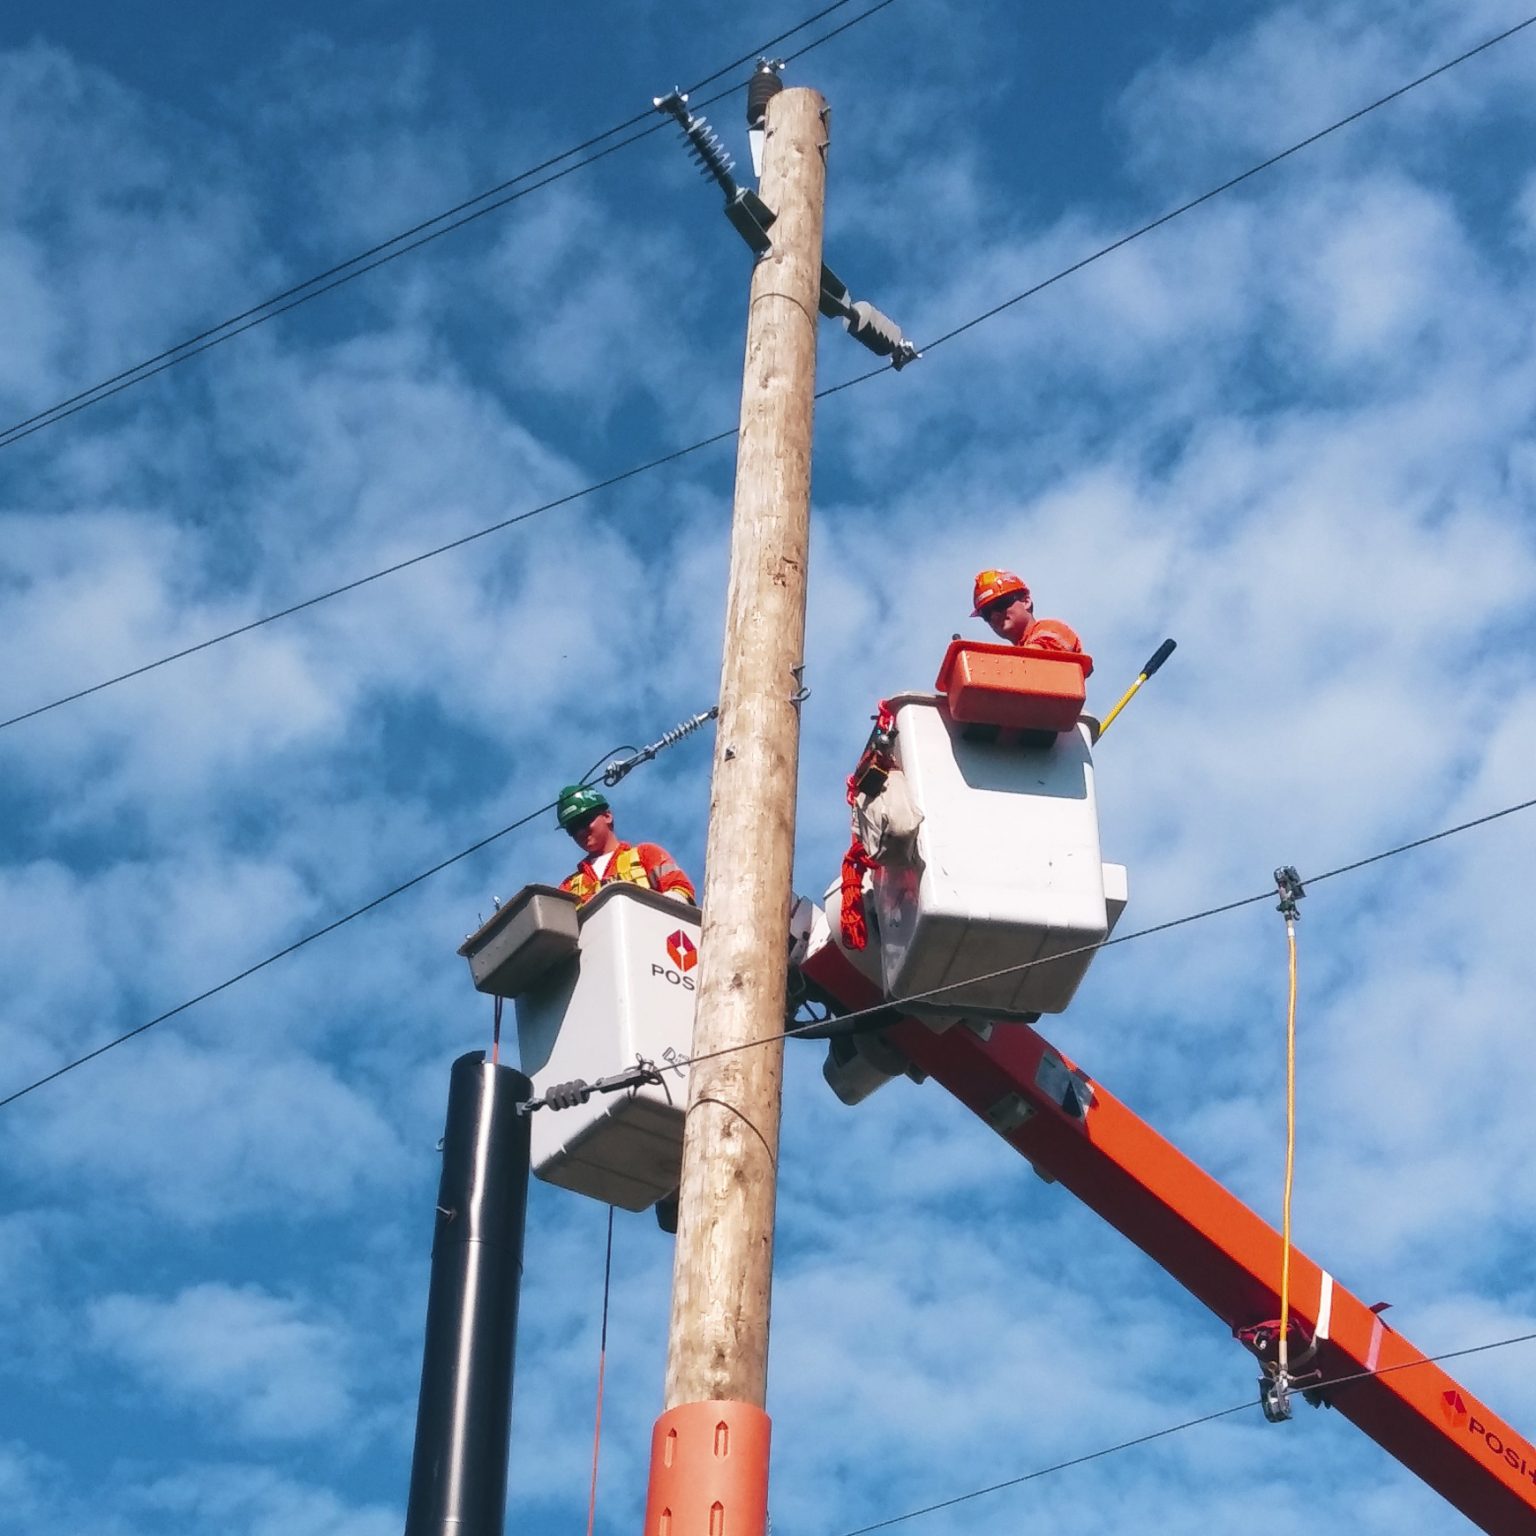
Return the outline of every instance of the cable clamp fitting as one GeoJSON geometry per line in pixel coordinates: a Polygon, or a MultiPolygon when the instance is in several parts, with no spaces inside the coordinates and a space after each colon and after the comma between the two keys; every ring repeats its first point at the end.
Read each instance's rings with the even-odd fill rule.
{"type": "Polygon", "coordinates": [[[1277,1371],[1274,1376],[1260,1376],[1259,1381],[1259,1396],[1262,1411],[1266,1420],[1272,1423],[1286,1422],[1292,1416],[1290,1394],[1291,1383],[1288,1374],[1277,1371]]]}
{"type": "Polygon", "coordinates": [[[1299,921],[1298,903],[1306,894],[1295,866],[1283,866],[1276,869],[1274,874],[1277,890],[1281,898],[1276,909],[1281,912],[1287,922],[1299,921]]]}
{"type": "Polygon", "coordinates": [[[790,669],[796,685],[795,691],[791,694],[789,702],[796,709],[811,696],[811,689],[804,684],[805,663],[802,663],[790,669]]]}

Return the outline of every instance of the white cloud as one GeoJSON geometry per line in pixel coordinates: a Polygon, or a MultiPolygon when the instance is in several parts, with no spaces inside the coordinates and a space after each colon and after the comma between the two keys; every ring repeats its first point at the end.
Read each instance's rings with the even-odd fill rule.
{"type": "Polygon", "coordinates": [[[320,1431],[336,1431],[354,1408],[347,1358],[351,1343],[340,1323],[293,1299],[271,1295],[260,1288],[203,1283],[166,1299],[119,1293],[94,1301],[87,1313],[91,1344],[186,1410],[211,1413],[226,1426],[225,1433],[265,1439],[304,1439],[320,1431]]]}
{"type": "Polygon", "coordinates": [[[214,1464],[190,1473],[157,1479],[133,1490],[129,1503],[145,1520],[145,1529],[162,1532],[207,1530],[211,1526],[243,1536],[395,1536],[401,1526],[401,1510],[385,1502],[350,1503],[330,1489],[285,1477],[267,1468],[214,1464]]]}
{"type": "Polygon", "coordinates": [[[79,1173],[146,1210],[195,1224],[223,1223],[259,1212],[320,1213],[344,1208],[367,1190],[385,1186],[404,1172],[400,1143],[375,1102],[325,1064],[248,1041],[220,1050],[203,1050],[169,1038],[126,1057],[71,1099],[61,1094],[32,1127],[34,1170],[47,1179],[79,1173]]]}
{"type": "MultiPolygon", "coordinates": [[[[1142,170],[1160,180],[1176,170],[1201,176],[1215,170],[1229,175],[1387,94],[1521,19],[1495,0],[1466,4],[1369,5],[1335,0],[1301,0],[1258,10],[1251,23],[1222,34],[1197,58],[1168,54],[1141,70],[1121,103],[1122,119],[1142,170]]],[[[1405,141],[1444,132],[1448,124],[1486,114],[1490,103],[1523,111],[1522,81],[1529,78],[1519,36],[1399,100],[1372,122],[1373,129],[1405,141]]],[[[1322,156],[1351,153],[1334,142],[1322,156]]]]}

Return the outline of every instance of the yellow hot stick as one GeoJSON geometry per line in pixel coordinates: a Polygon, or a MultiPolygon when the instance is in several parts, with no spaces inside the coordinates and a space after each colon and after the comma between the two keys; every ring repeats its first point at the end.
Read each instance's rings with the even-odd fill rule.
{"type": "Polygon", "coordinates": [[[1098,734],[1100,739],[1109,726],[1141,687],[1161,666],[1176,647],[1176,642],[1170,638],[1165,640],[1145,665],[1135,681],[1101,723],[1098,734]]]}

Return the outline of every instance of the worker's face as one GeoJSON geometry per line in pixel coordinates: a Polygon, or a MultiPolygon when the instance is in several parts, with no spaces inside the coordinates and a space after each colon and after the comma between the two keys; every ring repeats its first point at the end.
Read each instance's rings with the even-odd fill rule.
{"type": "Polygon", "coordinates": [[[1032,600],[1028,595],[1016,593],[1000,598],[984,611],[983,617],[999,638],[1009,643],[1017,644],[1033,621],[1033,611],[1032,600]]]}
{"type": "Polygon", "coordinates": [[[606,844],[613,825],[612,811],[599,811],[584,820],[572,824],[568,830],[574,841],[588,854],[601,852],[606,844]]]}

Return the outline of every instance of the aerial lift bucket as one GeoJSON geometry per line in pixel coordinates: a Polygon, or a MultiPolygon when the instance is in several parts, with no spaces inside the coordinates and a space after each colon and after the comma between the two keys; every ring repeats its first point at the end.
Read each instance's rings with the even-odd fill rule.
{"type": "Polygon", "coordinates": [[[546,1181],[628,1210],[641,1210],[675,1193],[680,1179],[700,923],[699,908],[628,883],[616,881],[581,908],[568,893],[541,884],[525,887],[462,945],[476,989],[514,1001],[521,1066],[539,1097],[558,1084],[595,1081],[641,1061],[655,1067],[657,1080],[558,1109],[540,1109],[532,1116],[532,1172],[546,1181]]]}
{"type": "MultiPolygon", "coordinates": [[[[874,758],[868,751],[851,781],[856,833],[874,859],[861,892],[867,947],[854,954],[830,890],[826,923],[802,922],[798,959],[831,948],[875,984],[881,997],[940,1032],[963,1020],[987,1027],[1065,1010],[1128,901],[1126,870],[1101,858],[1092,749],[1096,725],[1081,713],[1091,658],[1077,654],[956,641],[946,654],[935,692],[898,694],[883,706],[874,758]]],[[[852,1102],[889,1074],[884,1061],[833,1046],[828,1081],[852,1102]]]]}
{"type": "Polygon", "coordinates": [[[1087,656],[957,641],[949,649],[938,677],[939,694],[900,694],[886,706],[895,723],[890,759],[921,819],[914,836],[871,870],[870,895],[886,996],[911,1000],[907,1010],[946,1023],[962,1016],[1024,1020],[1065,1009],[1128,899],[1125,869],[1101,860],[1090,722],[1082,720],[1083,682],[1093,663],[1087,656]]]}

